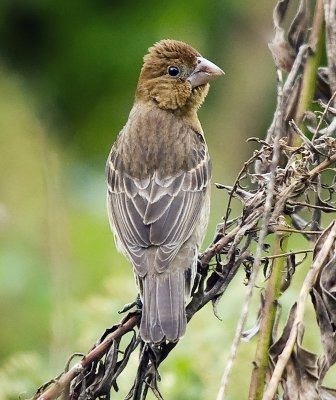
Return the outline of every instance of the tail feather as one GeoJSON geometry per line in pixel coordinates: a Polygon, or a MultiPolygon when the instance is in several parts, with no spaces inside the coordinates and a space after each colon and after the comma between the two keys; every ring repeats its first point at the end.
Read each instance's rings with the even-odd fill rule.
{"type": "Polygon", "coordinates": [[[176,342],[180,337],[184,335],[187,323],[186,318],[184,298],[185,294],[185,280],[184,271],[176,271],[160,274],[148,274],[142,279],[143,297],[143,304],[142,317],[140,329],[141,336],[144,341],[154,343],[159,343],[165,340],[172,342],[176,342]]]}

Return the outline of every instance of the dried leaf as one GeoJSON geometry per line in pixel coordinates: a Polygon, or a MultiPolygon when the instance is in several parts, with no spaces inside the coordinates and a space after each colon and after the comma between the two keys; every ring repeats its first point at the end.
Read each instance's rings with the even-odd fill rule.
{"type": "MultiPolygon", "coordinates": [[[[322,249],[324,243],[327,238],[332,230],[336,222],[334,219],[329,225],[321,234],[316,243],[314,250],[314,260],[317,256],[317,255],[322,249]]],[[[327,256],[326,262],[328,262],[332,260],[335,254],[335,249],[336,243],[334,243],[334,245],[330,250],[327,256]]]]}
{"type": "Polygon", "coordinates": [[[260,299],[260,306],[257,314],[257,318],[256,322],[254,326],[247,330],[246,330],[242,333],[241,340],[245,342],[249,342],[259,331],[260,327],[261,316],[263,307],[264,307],[264,303],[265,303],[263,294],[261,292],[260,299]]]}
{"type": "Polygon", "coordinates": [[[301,0],[296,14],[290,26],[288,34],[288,39],[289,43],[294,50],[297,55],[299,48],[303,43],[307,35],[309,18],[309,10],[307,0],[301,0]]]}
{"type": "MultiPolygon", "coordinates": [[[[321,340],[323,348],[323,353],[320,358],[319,362],[320,364],[321,374],[323,377],[328,370],[336,361],[336,342],[335,340],[336,330],[336,261],[336,240],[326,257],[325,262],[318,276],[311,294],[312,299],[316,314],[317,320],[321,334],[321,340]]],[[[315,259],[321,251],[324,242],[336,222],[334,220],[323,232],[315,245],[314,254],[315,259]]]]}
{"type": "MultiPolygon", "coordinates": [[[[287,364],[285,369],[285,373],[282,378],[281,382],[284,392],[284,399],[291,400],[320,400],[318,387],[319,377],[319,373],[317,360],[317,356],[302,347],[302,341],[304,333],[302,325],[300,328],[295,347],[287,364]]],[[[296,302],[291,309],[289,316],[281,336],[270,348],[270,354],[272,362],[275,363],[277,359],[284,349],[292,329],[296,314],[296,302]]]]}
{"type": "Polygon", "coordinates": [[[286,257],[286,270],[285,277],[282,283],[281,289],[281,293],[283,293],[287,290],[291,283],[292,278],[296,270],[296,266],[300,263],[303,261],[300,261],[297,265],[295,258],[295,254],[292,254],[286,257]]]}
{"type": "Polygon", "coordinates": [[[289,72],[292,67],[294,58],[289,44],[285,38],[285,32],[281,25],[285,17],[288,8],[289,0],[279,0],[274,10],[273,15],[273,22],[275,29],[275,34],[273,39],[269,44],[269,49],[270,49],[275,63],[277,67],[281,69],[289,72]]]}

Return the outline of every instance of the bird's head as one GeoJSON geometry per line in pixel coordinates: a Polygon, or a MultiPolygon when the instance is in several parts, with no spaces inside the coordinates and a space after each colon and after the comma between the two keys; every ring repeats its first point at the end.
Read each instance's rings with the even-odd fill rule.
{"type": "Polygon", "coordinates": [[[162,109],[171,110],[175,110],[182,109],[186,111],[193,109],[198,109],[204,100],[208,92],[210,82],[224,73],[220,68],[200,55],[195,49],[181,41],[171,40],[162,40],[154,45],[144,57],[144,63],[141,72],[136,93],[136,99],[147,102],[152,102],[162,109]]]}

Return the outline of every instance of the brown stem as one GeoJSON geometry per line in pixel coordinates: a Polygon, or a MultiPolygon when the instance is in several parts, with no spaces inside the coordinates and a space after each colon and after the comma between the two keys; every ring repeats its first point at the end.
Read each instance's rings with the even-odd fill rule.
{"type": "Polygon", "coordinates": [[[332,156],[328,158],[323,161],[313,169],[310,171],[309,176],[310,174],[310,179],[314,179],[318,174],[327,168],[331,165],[336,162],[336,154],[333,154],[332,156]]]}
{"type": "Polygon", "coordinates": [[[299,206],[306,207],[310,208],[319,209],[326,212],[330,211],[331,212],[335,212],[336,210],[335,208],[331,207],[315,205],[316,204],[310,204],[305,202],[295,201],[288,201],[287,204],[293,206],[299,206]]]}
{"type": "Polygon", "coordinates": [[[282,257],[286,257],[292,255],[304,254],[311,253],[315,250],[311,249],[306,249],[308,250],[295,251],[284,253],[276,254],[269,256],[264,257],[263,259],[273,259],[282,257]]]}
{"type": "Polygon", "coordinates": [[[319,120],[319,122],[316,128],[314,133],[313,140],[315,139],[318,133],[322,123],[323,122],[326,115],[329,109],[333,103],[334,100],[336,96],[336,91],[335,91],[329,100],[319,120]]]}
{"type": "Polygon", "coordinates": [[[55,399],[61,395],[64,390],[71,382],[74,378],[78,375],[89,365],[94,361],[98,360],[105,354],[112,344],[114,340],[122,336],[126,333],[132,330],[140,321],[140,314],[135,314],[128,319],[125,323],[120,325],[116,330],[108,335],[105,340],[92,350],[78,363],[72,367],[69,371],[65,373],[55,382],[46,390],[41,394],[38,393],[33,399],[40,400],[50,400],[55,399]]]}

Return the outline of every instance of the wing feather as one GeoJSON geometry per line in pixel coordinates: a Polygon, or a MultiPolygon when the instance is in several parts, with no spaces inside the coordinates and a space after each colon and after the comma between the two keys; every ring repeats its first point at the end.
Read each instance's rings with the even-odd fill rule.
{"type": "Polygon", "coordinates": [[[122,246],[122,250],[132,261],[139,274],[144,275],[146,271],[146,263],[143,259],[145,250],[151,247],[156,247],[155,262],[155,268],[160,272],[166,269],[175,257],[183,243],[189,239],[198,223],[211,173],[211,167],[205,143],[197,148],[193,148],[191,155],[196,161],[190,170],[180,172],[174,176],[160,177],[157,171],[147,178],[143,179],[134,178],[121,169],[122,164],[118,158],[117,147],[112,149],[107,165],[108,195],[108,206],[111,225],[122,246]]]}

